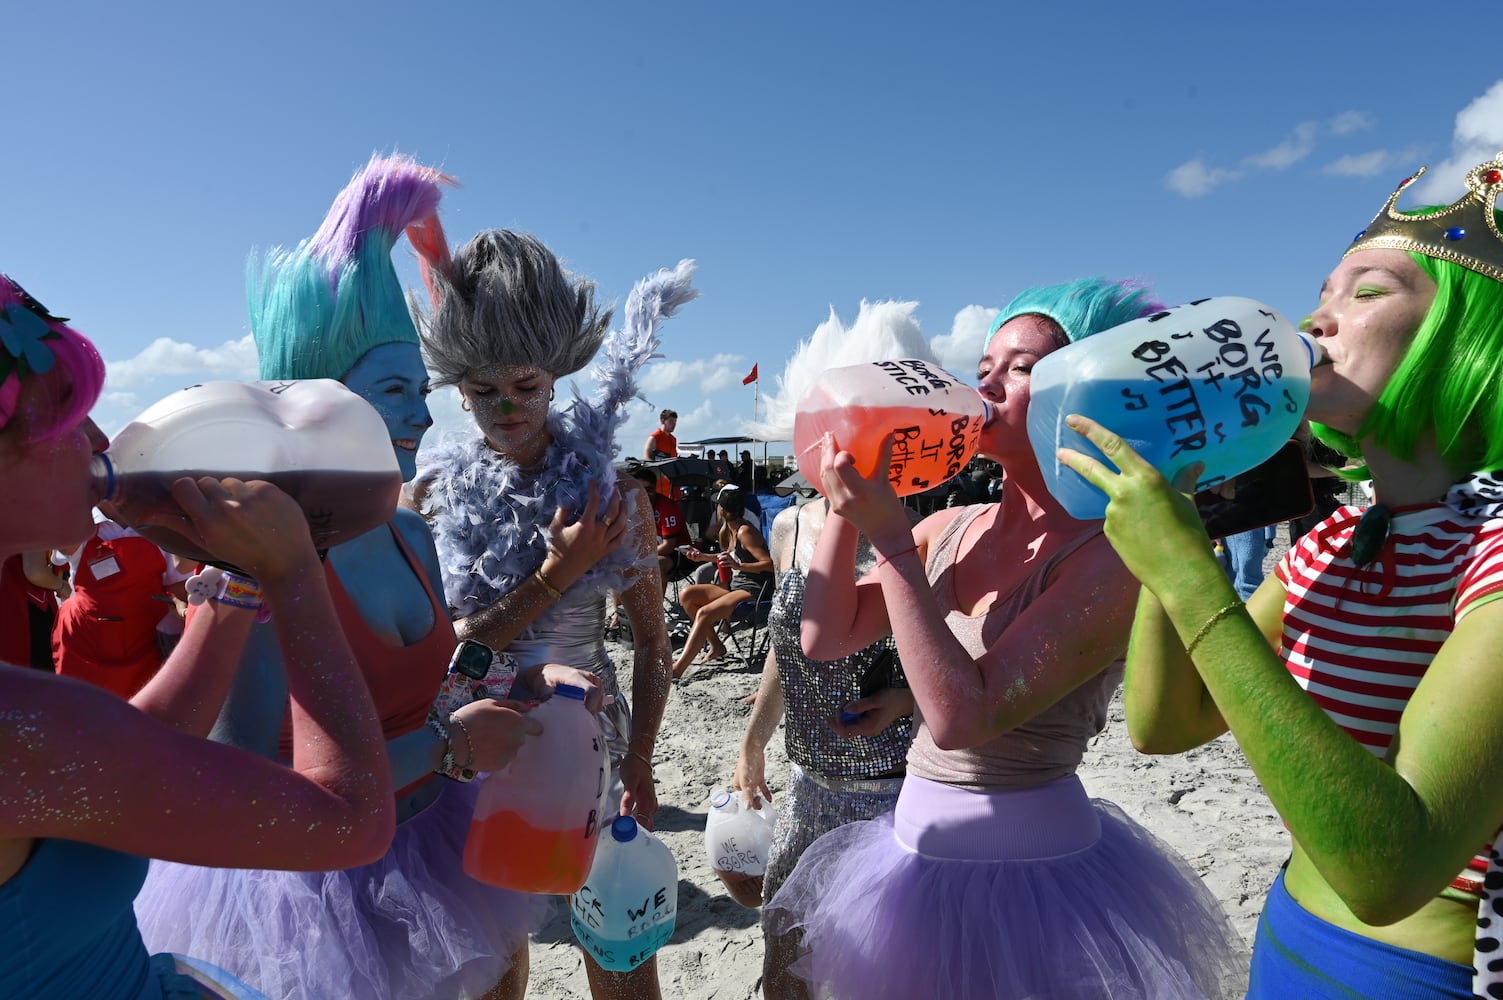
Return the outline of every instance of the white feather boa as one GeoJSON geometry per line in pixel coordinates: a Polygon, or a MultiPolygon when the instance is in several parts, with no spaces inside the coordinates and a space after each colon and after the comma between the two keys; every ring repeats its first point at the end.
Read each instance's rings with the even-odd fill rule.
{"type": "MultiPolygon", "coordinates": [[[[699,294],[690,286],[695,264],[685,259],[672,271],[665,269],[638,282],[627,302],[622,330],[610,332],[602,346],[601,359],[590,371],[598,387],[595,400],[587,402],[577,391],[565,412],[549,414],[548,426],[552,441],[536,477],[524,477],[518,465],[492,451],[478,432],[461,439],[443,441],[421,453],[418,480],[428,488],[425,512],[432,524],[448,604],[461,617],[485,608],[526,580],[544,562],[551,539],[548,527],[558,507],[580,512],[586,504],[590,483],[599,483],[603,500],[614,494],[615,433],[623,419],[624,404],[636,396],[636,373],[658,353],[660,323],[699,294]]],[[[572,585],[597,592],[623,589],[638,562],[635,547],[626,540],[572,585]]]]}

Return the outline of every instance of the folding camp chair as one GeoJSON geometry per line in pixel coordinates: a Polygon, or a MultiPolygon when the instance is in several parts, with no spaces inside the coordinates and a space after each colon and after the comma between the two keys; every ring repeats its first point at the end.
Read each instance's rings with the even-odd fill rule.
{"type": "Polygon", "coordinates": [[[735,653],[749,665],[759,667],[764,659],[770,642],[770,633],[767,627],[769,615],[773,602],[770,596],[762,600],[748,600],[740,602],[722,626],[721,633],[722,637],[735,653]]]}

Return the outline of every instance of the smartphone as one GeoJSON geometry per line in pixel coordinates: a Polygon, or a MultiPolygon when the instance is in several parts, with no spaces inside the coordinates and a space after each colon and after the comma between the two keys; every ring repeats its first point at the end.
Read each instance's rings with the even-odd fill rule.
{"type": "Polygon", "coordinates": [[[483,643],[466,639],[459,644],[451,660],[450,671],[458,673],[475,680],[484,680],[489,672],[493,651],[483,643]]]}
{"type": "MultiPolygon", "coordinates": [[[[451,657],[451,662],[428,716],[446,726],[450,715],[460,707],[482,698],[507,698],[516,680],[517,666],[514,658],[506,654],[498,654],[485,644],[472,640],[462,640],[451,657]]],[[[474,777],[473,773],[466,776],[456,769],[446,774],[455,780],[466,781],[474,777]]]]}
{"type": "Polygon", "coordinates": [[[1231,498],[1213,490],[1195,494],[1195,502],[1210,538],[1221,538],[1308,515],[1316,505],[1306,463],[1304,450],[1298,442],[1290,441],[1265,462],[1235,478],[1231,498]]]}
{"type": "MultiPolygon", "coordinates": [[[[888,646],[876,657],[863,675],[858,688],[858,697],[863,699],[893,685],[893,670],[896,658],[894,646],[888,646]]],[[[860,719],[865,713],[852,713],[843,705],[839,713],[840,723],[848,725],[860,719]]]]}

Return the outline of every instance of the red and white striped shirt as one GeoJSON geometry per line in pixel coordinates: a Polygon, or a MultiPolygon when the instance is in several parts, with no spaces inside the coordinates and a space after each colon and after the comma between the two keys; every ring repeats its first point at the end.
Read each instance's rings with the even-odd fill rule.
{"type": "Polygon", "coordinates": [[[1393,512],[1391,529],[1378,557],[1364,568],[1355,566],[1349,552],[1350,539],[1362,510],[1344,506],[1302,538],[1274,570],[1287,591],[1280,655],[1287,669],[1333,721],[1376,756],[1385,758],[1404,709],[1427,668],[1457,623],[1469,610],[1503,595],[1503,518],[1465,517],[1443,503],[1393,512]]]}

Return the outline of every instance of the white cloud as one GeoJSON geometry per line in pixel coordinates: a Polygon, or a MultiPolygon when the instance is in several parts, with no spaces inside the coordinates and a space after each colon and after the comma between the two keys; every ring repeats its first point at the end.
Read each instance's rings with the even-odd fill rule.
{"type": "Polygon", "coordinates": [[[1473,167],[1494,157],[1503,147],[1503,80],[1499,80],[1457,114],[1450,155],[1443,162],[1433,165],[1422,180],[1414,186],[1409,203],[1448,203],[1459,197],[1464,189],[1464,175],[1473,167]]]}
{"type": "Polygon", "coordinates": [[[133,409],[140,408],[139,399],[136,393],[128,392],[106,391],[100,394],[97,405],[133,409]]]}
{"type": "MultiPolygon", "coordinates": [[[[1271,148],[1243,157],[1238,168],[1212,167],[1202,158],[1192,159],[1175,168],[1165,178],[1166,187],[1186,198],[1203,197],[1220,185],[1241,179],[1250,172],[1284,170],[1307,159],[1314,151],[1321,135],[1345,136],[1371,128],[1375,120],[1369,113],[1350,109],[1323,122],[1308,121],[1297,124],[1289,136],[1271,148]]],[[[1323,173],[1346,176],[1367,176],[1380,170],[1396,154],[1375,152],[1343,157],[1321,169],[1323,173]]]]}
{"type": "Polygon", "coordinates": [[[644,369],[638,379],[639,388],[646,394],[661,393],[682,386],[696,384],[701,391],[709,393],[735,386],[749,372],[752,362],[744,356],[736,354],[718,354],[710,358],[687,361],[660,359],[653,362],[644,369]]]}
{"type": "Polygon", "coordinates": [[[1308,157],[1314,148],[1319,129],[1317,122],[1304,122],[1295,127],[1293,134],[1274,147],[1248,157],[1244,161],[1247,165],[1263,169],[1282,170],[1308,157]]]}
{"type": "Polygon", "coordinates": [[[967,379],[971,377],[984,350],[991,324],[1002,310],[978,305],[969,305],[958,311],[952,322],[950,332],[931,339],[930,344],[941,366],[955,374],[967,379]]]}
{"type": "Polygon", "coordinates": [[[216,347],[204,348],[163,337],[155,340],[134,357],[119,361],[107,361],[107,385],[114,390],[139,387],[161,377],[190,375],[207,379],[254,379],[258,371],[256,352],[252,337],[248,334],[239,340],[227,341],[216,347]]]}
{"type": "Polygon", "coordinates": [[[1331,176],[1360,177],[1375,176],[1385,171],[1394,172],[1395,179],[1413,171],[1420,163],[1424,151],[1414,145],[1397,150],[1381,149],[1341,157],[1322,167],[1320,173],[1331,176]]]}
{"type": "Polygon", "coordinates": [[[1352,110],[1337,115],[1328,121],[1327,127],[1330,133],[1337,136],[1343,136],[1371,128],[1374,123],[1373,117],[1366,112],[1352,110]]]}
{"type": "Polygon", "coordinates": [[[1321,173],[1335,176],[1368,177],[1377,175],[1391,163],[1393,158],[1389,151],[1381,149],[1365,153],[1343,156],[1321,168],[1321,173]]]}
{"type": "Polygon", "coordinates": [[[760,436],[775,440],[791,439],[796,405],[824,370],[863,362],[912,357],[932,361],[936,359],[914,315],[918,302],[881,301],[874,303],[862,300],[856,320],[848,327],[843,324],[832,307],[827,319],[816,327],[812,334],[800,343],[765,395],[765,417],[754,426],[747,425],[760,436]]]}
{"type": "Polygon", "coordinates": [[[1209,168],[1202,159],[1197,158],[1186,162],[1170,171],[1165,180],[1166,186],[1171,190],[1187,198],[1202,197],[1221,184],[1238,179],[1243,175],[1240,171],[1221,168],[1209,168]]]}

